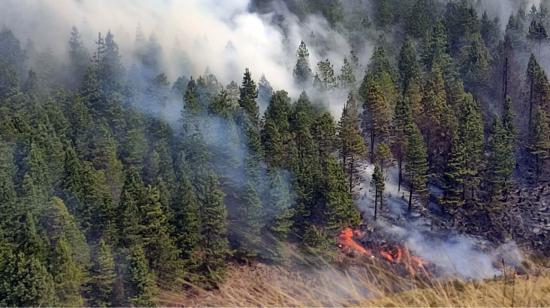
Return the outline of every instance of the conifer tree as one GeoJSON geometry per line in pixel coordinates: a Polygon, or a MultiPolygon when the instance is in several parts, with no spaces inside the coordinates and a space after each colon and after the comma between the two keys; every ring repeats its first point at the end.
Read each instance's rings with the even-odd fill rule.
{"type": "Polygon", "coordinates": [[[356,101],[354,95],[350,93],[342,114],[338,127],[338,140],[340,157],[348,178],[348,189],[351,194],[354,184],[354,180],[357,173],[357,169],[359,161],[362,157],[366,156],[367,149],[364,143],[359,126],[359,119],[356,101]]]}
{"type": "Polygon", "coordinates": [[[466,95],[461,106],[462,114],[459,119],[459,126],[458,131],[453,139],[450,157],[445,174],[447,182],[447,203],[451,206],[459,206],[464,202],[473,200],[480,182],[480,166],[482,161],[483,145],[484,138],[483,131],[483,124],[479,108],[471,95],[466,95]]]}
{"type": "Polygon", "coordinates": [[[271,168],[281,168],[288,167],[289,163],[287,160],[288,150],[288,145],[290,138],[290,129],[288,120],[290,112],[290,99],[285,91],[277,91],[273,95],[265,114],[265,123],[261,134],[264,147],[264,153],[267,164],[271,168]]]}
{"type": "Polygon", "coordinates": [[[420,77],[421,71],[420,66],[418,62],[416,50],[413,44],[413,41],[407,37],[401,48],[399,56],[399,61],[398,66],[402,93],[406,92],[412,79],[416,79],[420,77]]]}
{"type": "Polygon", "coordinates": [[[258,91],[255,83],[251,76],[250,70],[246,69],[244,75],[241,87],[240,88],[240,92],[239,105],[244,109],[250,120],[253,126],[257,129],[259,128],[259,108],[256,100],[258,97],[258,91]]]}
{"type": "Polygon", "coordinates": [[[70,34],[69,43],[68,41],[69,49],[69,54],[71,74],[68,79],[71,87],[76,89],[76,88],[80,87],[89,64],[90,55],[84,46],[79,32],[77,28],[73,26],[70,34]]]}
{"type": "Polygon", "coordinates": [[[343,61],[343,64],[340,71],[340,76],[339,74],[338,79],[340,87],[344,88],[345,89],[354,90],[356,85],[356,80],[354,68],[346,56],[343,61]]]}
{"type": "Polygon", "coordinates": [[[391,144],[391,148],[393,156],[397,161],[398,175],[398,191],[400,191],[403,178],[403,169],[404,161],[406,156],[407,134],[406,134],[408,125],[412,122],[412,117],[410,104],[408,98],[404,98],[406,99],[399,100],[396,106],[394,114],[393,125],[393,140],[391,144]]]}
{"type": "Polygon", "coordinates": [[[414,193],[423,198],[427,191],[427,173],[428,169],[426,147],[423,139],[418,128],[415,124],[409,124],[407,131],[407,146],[406,169],[406,174],[409,184],[409,192],[408,211],[412,212],[412,197],[414,193]]]}
{"type": "Polygon", "coordinates": [[[509,144],[509,139],[500,119],[496,118],[491,129],[491,133],[489,138],[487,147],[488,157],[488,172],[487,179],[489,187],[489,196],[491,200],[500,197],[506,190],[508,188],[511,175],[515,166],[512,149],[509,144]]]}
{"type": "Polygon", "coordinates": [[[74,258],[74,251],[63,237],[58,240],[48,261],[55,285],[57,301],[60,305],[67,306],[79,306],[83,304],[83,300],[80,294],[84,276],[83,268],[77,262],[74,258]]]}
{"type": "Polygon", "coordinates": [[[296,83],[304,87],[311,81],[312,77],[312,71],[310,67],[309,60],[309,52],[306,45],[304,41],[301,41],[297,51],[297,62],[294,69],[293,74],[296,83]]]}
{"type": "Polygon", "coordinates": [[[224,194],[220,189],[217,177],[211,172],[204,175],[201,183],[199,192],[201,225],[200,236],[201,234],[201,242],[200,249],[202,257],[199,268],[200,272],[203,276],[205,286],[210,287],[214,287],[224,279],[226,266],[226,258],[229,254],[229,249],[227,235],[227,211],[223,202],[224,194]]]}
{"type": "Polygon", "coordinates": [[[535,179],[539,179],[542,174],[546,172],[546,164],[550,157],[550,124],[548,116],[542,108],[536,108],[535,117],[530,135],[530,140],[529,151],[533,158],[533,163],[535,179]]]}
{"type": "Polygon", "coordinates": [[[16,306],[20,307],[27,306],[52,306],[56,304],[54,283],[52,277],[45,267],[38,258],[26,255],[21,252],[15,252],[9,249],[3,249],[0,252],[0,305],[5,306],[16,306]]]}
{"type": "Polygon", "coordinates": [[[384,194],[385,184],[385,178],[381,169],[378,165],[375,165],[375,168],[372,177],[371,185],[374,187],[375,191],[374,212],[374,216],[373,218],[376,222],[378,214],[378,208],[382,209],[383,205],[384,194]],[[380,207],[378,207],[378,204],[380,204],[380,207]]]}
{"type": "Polygon", "coordinates": [[[112,305],[113,301],[112,294],[116,277],[115,268],[115,264],[111,248],[102,238],[98,244],[92,258],[92,263],[88,285],[88,291],[90,300],[89,304],[92,306],[103,307],[112,305]]]}
{"type": "Polygon", "coordinates": [[[336,232],[346,226],[352,226],[357,225],[360,221],[360,215],[358,210],[355,206],[347,186],[345,178],[341,168],[336,159],[331,157],[325,162],[324,171],[324,183],[323,187],[325,203],[325,208],[324,212],[325,218],[325,225],[327,229],[332,232],[336,232]]]}
{"type": "Polygon", "coordinates": [[[154,297],[157,292],[153,274],[150,272],[143,249],[139,245],[135,245],[130,248],[128,260],[128,266],[125,278],[125,294],[130,305],[137,306],[154,306],[154,297]]]}
{"type": "Polygon", "coordinates": [[[320,86],[322,90],[329,90],[335,88],[337,85],[337,78],[335,75],[334,69],[332,65],[328,59],[323,60],[325,61],[321,61],[317,64],[317,68],[319,73],[318,77],[320,81],[320,86]]]}

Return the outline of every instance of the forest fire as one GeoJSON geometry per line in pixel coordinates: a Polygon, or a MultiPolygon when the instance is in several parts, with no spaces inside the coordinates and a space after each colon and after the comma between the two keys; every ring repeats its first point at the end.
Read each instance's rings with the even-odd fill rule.
{"type": "Polygon", "coordinates": [[[353,238],[364,235],[362,231],[354,230],[348,227],[342,230],[339,235],[339,246],[345,253],[356,252],[371,258],[378,258],[383,260],[390,264],[401,267],[409,274],[413,276],[420,274],[429,278],[430,274],[427,268],[428,262],[417,256],[411,254],[408,248],[395,244],[390,244],[385,242],[380,244],[374,244],[370,249],[366,248],[356,240],[353,238]]]}

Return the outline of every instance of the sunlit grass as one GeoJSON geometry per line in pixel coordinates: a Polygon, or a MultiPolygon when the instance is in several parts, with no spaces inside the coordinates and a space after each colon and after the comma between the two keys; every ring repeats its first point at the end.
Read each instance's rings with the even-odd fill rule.
{"type": "Polygon", "coordinates": [[[333,263],[322,263],[316,267],[292,266],[281,267],[258,264],[247,266],[232,265],[229,270],[228,279],[218,290],[202,290],[198,288],[190,288],[174,291],[164,291],[159,295],[158,304],[164,306],[307,306],[390,306],[461,306],[466,307],[493,306],[550,306],[550,274],[545,270],[539,270],[523,275],[510,274],[510,268],[506,277],[502,276],[484,281],[467,281],[452,278],[436,279],[429,279],[404,275],[387,263],[378,260],[363,258],[349,259],[345,258],[333,263]]]}

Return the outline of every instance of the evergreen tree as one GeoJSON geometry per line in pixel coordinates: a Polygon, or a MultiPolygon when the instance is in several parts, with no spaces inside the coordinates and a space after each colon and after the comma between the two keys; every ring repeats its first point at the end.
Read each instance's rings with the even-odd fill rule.
{"type": "Polygon", "coordinates": [[[17,253],[8,249],[3,249],[0,252],[0,305],[5,306],[16,306],[20,307],[27,306],[52,306],[56,304],[55,297],[55,289],[52,277],[47,270],[36,257],[26,255],[21,252],[17,253]]]}
{"type": "Polygon", "coordinates": [[[256,100],[258,97],[258,91],[255,83],[251,76],[250,71],[246,68],[244,75],[241,87],[240,88],[240,93],[239,104],[244,110],[248,116],[251,122],[256,129],[259,127],[259,108],[256,100]]]}
{"type": "Polygon", "coordinates": [[[128,266],[125,278],[125,293],[129,304],[136,306],[154,306],[154,297],[157,292],[153,274],[150,272],[143,249],[137,245],[133,245],[130,250],[128,260],[128,266]]]}
{"type": "Polygon", "coordinates": [[[89,303],[91,306],[104,307],[112,305],[112,299],[113,289],[116,277],[115,268],[115,264],[111,249],[111,248],[102,238],[98,244],[92,258],[92,265],[90,269],[90,275],[88,285],[88,292],[90,300],[89,303]]]}
{"type": "Polygon", "coordinates": [[[309,60],[309,52],[306,45],[304,41],[301,41],[297,51],[297,62],[294,69],[293,74],[296,83],[304,87],[311,81],[312,77],[312,71],[310,67],[309,60]]]}
{"type": "Polygon", "coordinates": [[[288,145],[290,138],[290,129],[288,121],[291,107],[290,104],[290,99],[285,91],[277,91],[274,94],[266,111],[265,116],[264,126],[261,134],[266,162],[270,168],[281,168],[288,167],[289,163],[287,159],[288,151],[288,145]]]}
{"type": "Polygon", "coordinates": [[[338,79],[340,87],[351,90],[354,90],[356,85],[356,80],[354,68],[348,58],[346,57],[343,62],[338,79]]]}
{"type": "Polygon", "coordinates": [[[416,0],[412,8],[406,21],[406,29],[408,34],[416,38],[422,38],[428,31],[430,27],[433,23],[435,18],[434,9],[436,6],[435,1],[431,0],[416,0]]]}
{"type": "Polygon", "coordinates": [[[80,306],[83,304],[83,300],[81,296],[81,287],[83,282],[84,274],[82,266],[78,264],[74,257],[74,253],[68,242],[62,237],[57,242],[48,262],[50,266],[50,271],[52,274],[56,292],[57,300],[60,305],[67,306],[80,306]]]}
{"type": "Polygon", "coordinates": [[[406,134],[408,126],[412,121],[411,107],[410,106],[409,99],[403,99],[398,101],[395,109],[393,123],[393,139],[391,145],[391,149],[393,156],[397,161],[398,173],[398,191],[400,191],[403,178],[403,169],[404,161],[406,156],[407,134],[406,134]]]}
{"type": "Polygon", "coordinates": [[[219,189],[219,183],[217,178],[214,174],[208,173],[203,176],[199,191],[201,226],[200,234],[201,238],[200,250],[202,257],[199,269],[206,287],[213,287],[220,283],[224,279],[226,266],[225,258],[229,255],[229,251],[227,235],[227,211],[223,202],[224,193],[219,189]]]}
{"type": "Polygon", "coordinates": [[[325,208],[324,213],[325,217],[325,225],[326,229],[334,233],[346,226],[356,226],[360,221],[360,213],[354,204],[346,183],[345,177],[339,164],[334,158],[330,158],[325,162],[324,177],[324,183],[323,187],[325,204],[325,208]]]}
{"type": "Polygon", "coordinates": [[[512,173],[515,167],[515,163],[513,141],[509,136],[500,119],[496,118],[492,127],[487,147],[488,157],[488,173],[487,178],[489,189],[489,196],[491,200],[499,197],[506,192],[509,187],[512,173]]]}
{"type": "Polygon", "coordinates": [[[357,105],[354,95],[350,93],[342,114],[338,127],[338,138],[340,158],[348,176],[348,189],[351,194],[354,184],[354,180],[357,173],[358,164],[360,159],[366,155],[367,149],[364,143],[359,126],[359,121],[357,105]]]}
{"type": "Polygon", "coordinates": [[[378,165],[375,165],[375,168],[372,177],[371,185],[375,188],[375,192],[374,213],[374,218],[373,218],[376,222],[378,214],[378,209],[383,207],[383,205],[384,195],[383,197],[385,186],[385,178],[381,169],[378,165]],[[380,207],[378,207],[378,204],[380,204],[380,207]]]}
{"type": "Polygon", "coordinates": [[[479,108],[471,95],[467,95],[462,104],[462,114],[459,120],[459,126],[457,134],[453,139],[450,157],[445,174],[447,182],[447,192],[446,200],[449,206],[458,206],[467,201],[471,201],[475,199],[475,194],[479,186],[484,139],[483,130],[483,123],[479,108]]]}
{"type": "Polygon", "coordinates": [[[71,87],[76,89],[76,88],[80,87],[90,61],[90,56],[88,52],[84,46],[81,39],[80,33],[76,27],[72,27],[68,44],[69,46],[69,54],[71,74],[68,76],[68,80],[71,87]]]}
{"type": "Polygon", "coordinates": [[[318,77],[320,81],[320,86],[321,90],[329,90],[335,88],[337,85],[337,78],[335,75],[334,69],[332,65],[329,60],[330,59],[325,59],[327,60],[321,61],[317,64],[317,68],[319,73],[318,77]]]}
{"type": "Polygon", "coordinates": [[[541,175],[546,173],[546,164],[550,157],[550,124],[548,116],[545,111],[540,108],[537,108],[533,125],[530,135],[530,140],[529,151],[533,158],[533,163],[535,179],[539,179],[541,175]]]}
{"type": "Polygon", "coordinates": [[[410,213],[412,210],[412,197],[414,193],[423,198],[427,191],[427,169],[428,171],[426,148],[425,144],[418,128],[415,124],[410,124],[407,130],[407,146],[406,169],[406,174],[409,184],[409,194],[408,209],[410,213]]]}
{"type": "Polygon", "coordinates": [[[407,38],[403,44],[400,51],[399,57],[399,61],[398,66],[402,92],[405,93],[409,87],[410,80],[419,78],[421,73],[421,69],[417,57],[416,50],[411,39],[407,38]]]}

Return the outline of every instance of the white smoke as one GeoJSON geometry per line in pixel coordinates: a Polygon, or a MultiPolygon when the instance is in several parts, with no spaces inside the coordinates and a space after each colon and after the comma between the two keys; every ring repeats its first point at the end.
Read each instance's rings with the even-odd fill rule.
{"type": "Polygon", "coordinates": [[[292,81],[292,69],[295,63],[295,51],[301,40],[305,40],[310,46],[312,68],[320,60],[328,58],[339,67],[345,55],[349,55],[351,49],[346,39],[329,25],[322,17],[311,15],[301,22],[281,4],[277,14],[284,17],[281,26],[272,24],[273,13],[263,15],[249,12],[249,0],[216,1],[212,0],[160,1],[132,0],[3,0],[0,4],[0,20],[6,26],[12,29],[21,41],[32,40],[37,50],[45,50],[49,47],[58,57],[66,57],[68,35],[73,25],[78,28],[87,47],[91,50],[99,32],[105,33],[110,30],[114,34],[127,68],[130,64],[138,24],[146,35],[153,34],[163,50],[162,61],[165,71],[172,81],[182,74],[198,76],[208,69],[225,84],[232,80],[240,80],[247,66],[256,77],[265,75],[275,89],[286,89],[293,97],[299,94],[292,81]],[[189,59],[190,71],[184,73],[181,66],[176,65],[184,54],[189,59]],[[317,50],[314,46],[324,46],[317,50]]]}

